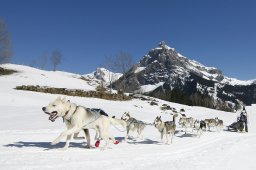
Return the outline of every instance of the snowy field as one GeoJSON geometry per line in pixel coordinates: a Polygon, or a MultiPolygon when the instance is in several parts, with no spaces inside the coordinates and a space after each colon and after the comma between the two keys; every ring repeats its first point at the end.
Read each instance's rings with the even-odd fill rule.
{"type": "MultiPolygon", "coordinates": [[[[218,132],[214,131],[210,132],[204,132],[201,138],[196,137],[189,128],[186,135],[181,131],[181,127],[178,124],[178,132],[174,138],[173,144],[167,145],[160,142],[160,134],[154,126],[146,126],[144,133],[144,139],[130,139],[126,142],[122,142],[117,145],[111,144],[109,149],[102,151],[98,148],[86,149],[84,140],[72,140],[70,148],[65,151],[61,149],[64,145],[64,140],[60,143],[54,146],[50,144],[66,127],[60,118],[53,123],[48,120],[48,116],[41,111],[41,108],[58,97],[58,95],[47,94],[24,91],[17,91],[12,88],[18,85],[50,85],[54,87],[63,87],[87,89],[90,90],[94,88],[81,81],[74,74],[59,72],[58,73],[35,70],[31,73],[31,68],[23,67],[18,67],[21,72],[8,76],[0,76],[0,114],[1,118],[0,129],[0,166],[1,170],[9,169],[13,170],[17,169],[21,170],[40,169],[80,169],[97,170],[101,169],[108,170],[152,169],[193,170],[202,169],[217,170],[255,170],[256,150],[256,105],[250,107],[246,107],[249,115],[249,133],[240,133],[224,131],[218,132]]],[[[158,107],[165,103],[179,110],[183,108],[187,116],[191,116],[198,119],[213,118],[217,116],[224,121],[224,125],[229,125],[235,121],[238,113],[231,113],[214,110],[201,107],[191,107],[158,100],[159,106],[151,106],[147,101],[143,101],[136,99],[129,101],[111,101],[92,98],[83,98],[66,96],[73,102],[88,107],[92,107],[101,108],[111,115],[114,115],[119,118],[125,111],[129,111],[132,116],[138,119],[149,123],[153,123],[154,118],[160,115],[166,120],[172,120],[172,116],[167,112],[162,112],[158,107]]],[[[112,127],[111,131],[118,140],[122,141],[125,135],[122,128],[112,127]]],[[[94,144],[94,131],[90,129],[92,144],[94,144]]],[[[7,67],[17,67],[13,65],[7,67]]],[[[78,135],[83,136],[82,132],[78,135]]]]}

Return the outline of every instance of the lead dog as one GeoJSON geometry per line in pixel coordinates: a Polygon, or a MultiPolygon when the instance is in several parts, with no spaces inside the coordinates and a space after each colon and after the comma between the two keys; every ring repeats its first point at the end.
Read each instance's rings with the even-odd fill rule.
{"type": "Polygon", "coordinates": [[[78,133],[79,131],[84,130],[86,133],[87,143],[87,147],[90,147],[90,140],[89,133],[88,129],[95,129],[98,133],[99,131],[100,136],[106,143],[104,147],[101,149],[105,149],[108,147],[109,143],[109,138],[114,139],[109,133],[109,129],[111,124],[115,125],[119,124],[123,125],[123,121],[121,120],[116,119],[109,117],[99,115],[101,114],[96,114],[85,107],[76,105],[77,104],[72,103],[64,98],[62,100],[59,96],[55,101],[51,102],[48,106],[42,108],[43,111],[47,114],[49,114],[49,120],[54,121],[59,117],[62,117],[68,129],[64,131],[50,144],[54,145],[58,143],[59,143],[62,138],[66,137],[66,144],[63,149],[67,149],[69,146],[70,141],[71,137],[74,133],[78,133]]]}

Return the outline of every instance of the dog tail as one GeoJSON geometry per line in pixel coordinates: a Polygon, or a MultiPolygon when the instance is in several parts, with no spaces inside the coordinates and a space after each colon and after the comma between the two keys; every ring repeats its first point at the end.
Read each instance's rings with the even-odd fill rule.
{"type": "Polygon", "coordinates": [[[153,123],[143,122],[144,126],[145,125],[153,126],[155,124],[153,123]]]}
{"type": "Polygon", "coordinates": [[[109,118],[112,125],[122,125],[125,129],[127,125],[127,122],[123,120],[110,117],[109,118]]]}

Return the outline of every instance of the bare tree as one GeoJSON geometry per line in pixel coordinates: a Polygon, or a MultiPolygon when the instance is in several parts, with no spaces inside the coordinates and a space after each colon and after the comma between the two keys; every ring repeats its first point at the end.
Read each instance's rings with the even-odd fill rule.
{"type": "Polygon", "coordinates": [[[111,74],[111,70],[112,72],[113,70],[114,65],[113,67],[113,61],[114,61],[113,57],[107,56],[105,56],[105,60],[103,66],[104,67],[108,70],[108,79],[109,77],[108,81],[109,81],[110,94],[112,94],[112,88],[113,78],[113,74],[111,74]]]}
{"type": "Polygon", "coordinates": [[[58,50],[54,50],[52,53],[51,59],[52,61],[53,67],[53,71],[56,71],[57,64],[58,65],[61,63],[62,59],[62,55],[60,51],[58,50]]]}
{"type": "Polygon", "coordinates": [[[11,39],[5,22],[1,17],[0,20],[0,64],[3,63],[10,62],[12,57],[12,50],[11,39]]]}
{"type": "Polygon", "coordinates": [[[125,74],[133,65],[134,64],[132,56],[128,53],[124,52],[120,52],[119,55],[118,53],[114,59],[113,63],[114,69],[115,71],[123,73],[125,76],[125,74]]]}
{"type": "MultiPolygon", "coordinates": [[[[121,72],[123,75],[122,87],[123,89],[121,90],[125,91],[126,87],[126,74],[133,65],[134,64],[133,59],[133,58],[129,53],[123,52],[121,52],[116,55],[117,56],[111,57],[106,57],[107,65],[109,70],[111,70],[115,72],[121,72]]],[[[112,87],[112,81],[113,77],[110,77],[111,81],[110,87],[112,87]]]]}

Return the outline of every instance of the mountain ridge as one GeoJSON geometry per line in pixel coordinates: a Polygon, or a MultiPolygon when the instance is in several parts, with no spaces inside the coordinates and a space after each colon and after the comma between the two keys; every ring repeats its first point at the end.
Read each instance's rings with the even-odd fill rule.
{"type": "Polygon", "coordinates": [[[125,79],[122,77],[114,83],[114,87],[117,89],[123,88],[123,84],[126,84],[124,91],[128,92],[148,94],[154,97],[167,98],[166,93],[170,93],[174,88],[179,91],[177,93],[184,96],[189,101],[192,95],[197,94],[204,96],[203,99],[206,97],[213,98],[215,104],[217,100],[219,100],[225,103],[231,103],[234,105],[242,103],[249,104],[256,102],[256,80],[243,81],[225,76],[222,71],[214,67],[207,67],[200,63],[194,60],[190,60],[186,57],[177,52],[174,48],[167,46],[165,42],[161,42],[157,47],[149,51],[148,54],[144,55],[141,60],[130,69],[126,74],[125,79]]]}

